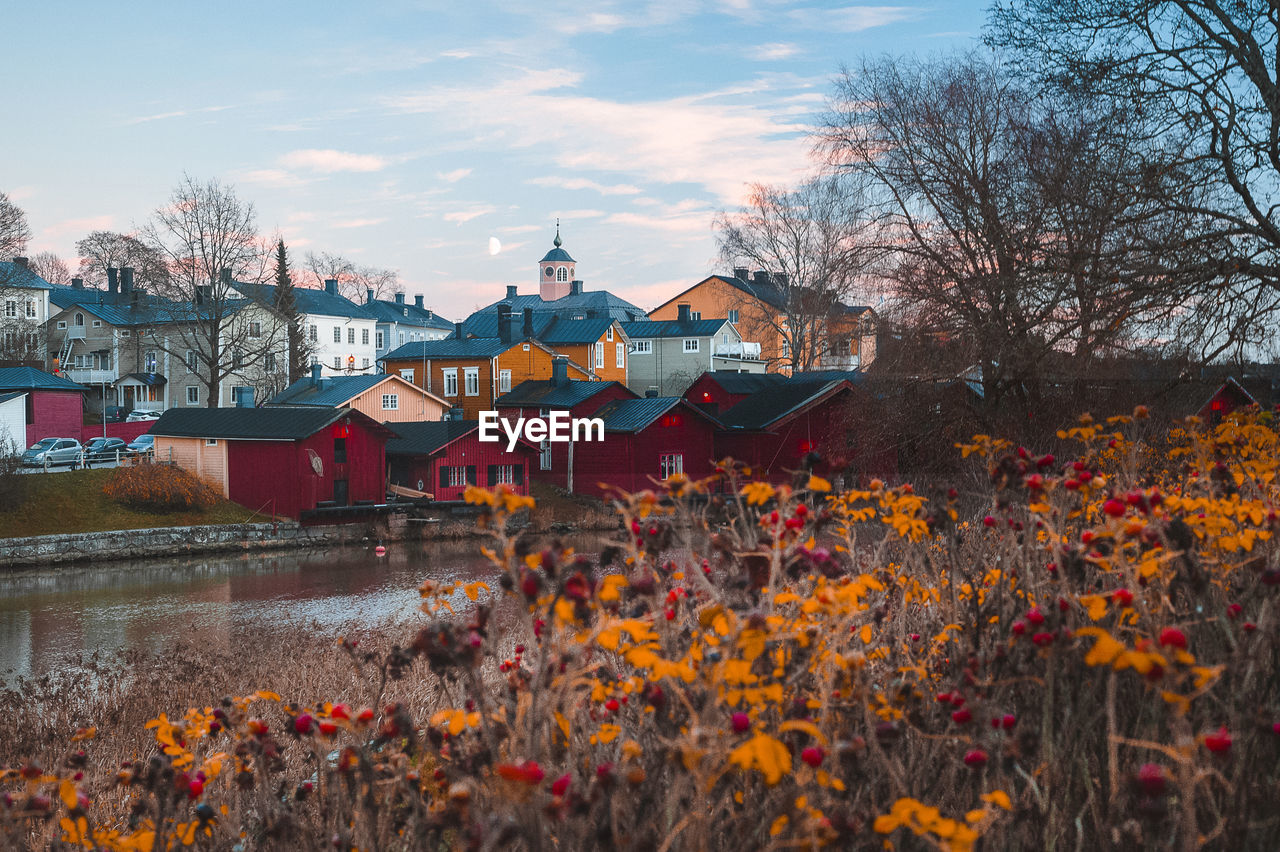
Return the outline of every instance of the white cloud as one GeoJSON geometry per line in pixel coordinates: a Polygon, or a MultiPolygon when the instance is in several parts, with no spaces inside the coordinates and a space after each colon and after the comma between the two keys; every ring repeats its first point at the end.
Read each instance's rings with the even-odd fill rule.
{"type": "Polygon", "coordinates": [[[824,9],[814,8],[795,9],[789,13],[789,17],[800,25],[810,28],[831,32],[857,32],[881,26],[912,20],[920,16],[921,11],[918,7],[902,6],[847,6],[849,7],[824,9]]]}
{"type": "Polygon", "coordinates": [[[279,162],[288,168],[301,168],[323,173],[348,172],[372,172],[381,170],[388,165],[388,161],[381,156],[345,152],[329,149],[301,149],[287,153],[280,158],[279,162]]]}
{"type": "Polygon", "coordinates": [[[605,211],[593,209],[571,209],[573,210],[557,211],[550,215],[568,222],[584,219],[598,218],[606,215],[605,211]]]}
{"type": "Polygon", "coordinates": [[[453,183],[458,181],[466,177],[472,173],[472,168],[459,168],[446,172],[437,172],[436,177],[446,182],[453,183]]]}
{"type": "Polygon", "coordinates": [[[108,230],[112,228],[114,217],[109,213],[95,216],[76,218],[61,221],[45,227],[39,231],[39,236],[44,239],[55,239],[59,237],[70,235],[78,238],[91,231],[98,230],[108,230]]]}
{"type": "Polygon", "coordinates": [[[12,188],[6,193],[11,201],[18,202],[29,199],[37,195],[37,191],[35,187],[30,185],[25,185],[12,188]]]}
{"type": "Polygon", "coordinates": [[[751,55],[756,58],[770,61],[786,59],[794,56],[800,51],[795,44],[787,43],[769,43],[757,46],[751,55]]]}
{"type": "Polygon", "coordinates": [[[636,195],[642,192],[641,188],[628,184],[621,184],[607,185],[584,178],[570,178],[547,176],[531,179],[528,183],[540,186],[553,187],[574,190],[593,190],[603,195],[636,195]]]}
{"type": "Polygon", "coordinates": [[[523,225],[519,226],[513,226],[503,227],[495,229],[497,233],[509,234],[530,233],[544,230],[545,226],[539,225],[523,225]]]}
{"type": "Polygon", "coordinates": [[[372,226],[384,223],[389,220],[385,218],[359,218],[331,223],[330,227],[340,229],[360,228],[372,226]]]}
{"type": "Polygon", "coordinates": [[[470,207],[462,210],[457,210],[446,213],[443,216],[444,221],[452,222],[459,225],[496,211],[496,207],[489,205],[474,205],[470,207]]]}
{"type": "Polygon", "coordinates": [[[218,112],[233,108],[229,105],[221,105],[187,110],[177,110],[145,116],[126,119],[120,123],[125,126],[129,126],[161,120],[186,116],[218,112]]]}
{"type": "MultiPolygon", "coordinates": [[[[469,146],[502,150],[541,145],[552,151],[557,165],[567,171],[613,173],[659,183],[688,183],[703,186],[729,205],[741,203],[746,182],[794,183],[808,167],[807,123],[778,119],[779,110],[793,109],[799,101],[812,104],[813,92],[782,91],[807,84],[793,79],[760,78],[751,85],[752,103],[736,89],[731,92],[708,92],[662,100],[624,103],[573,93],[583,75],[564,69],[533,70],[483,87],[439,87],[383,99],[396,112],[429,114],[467,138],[469,146]]],[[[813,110],[796,110],[797,119],[813,110]]]]}

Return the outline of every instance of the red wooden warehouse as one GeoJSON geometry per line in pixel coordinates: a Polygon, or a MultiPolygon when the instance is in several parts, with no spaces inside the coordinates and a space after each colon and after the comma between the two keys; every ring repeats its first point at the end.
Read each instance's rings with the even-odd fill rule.
{"type": "MultiPolygon", "coordinates": [[[[621,399],[635,399],[637,395],[619,382],[598,382],[571,380],[562,375],[548,380],[532,380],[523,382],[497,400],[496,407],[500,415],[514,424],[518,418],[545,417],[552,411],[566,411],[570,418],[592,417],[604,404],[621,399]]],[[[568,445],[544,441],[539,449],[539,455],[531,473],[534,478],[570,490],[568,445]]]]}
{"type": "Polygon", "coordinates": [[[718,426],[714,419],[679,397],[615,399],[592,414],[604,421],[605,441],[578,441],[573,444],[575,491],[612,497],[614,488],[632,492],[650,488],[674,473],[682,473],[693,479],[709,476],[714,469],[714,434],[718,426]]]}
{"type": "Polygon", "coordinates": [[[25,393],[26,447],[45,437],[71,438],[79,439],[82,435],[84,387],[61,376],[52,374],[30,367],[0,368],[0,393],[17,392],[25,393]]]}
{"type": "Polygon", "coordinates": [[[785,382],[787,377],[779,373],[743,373],[727,371],[706,371],[683,394],[685,399],[713,416],[717,416],[755,393],[775,387],[785,382]]]}
{"type": "Polygon", "coordinates": [[[394,485],[432,494],[436,501],[462,501],[468,484],[489,488],[505,485],[517,494],[528,495],[529,470],[537,461],[537,449],[523,440],[518,441],[514,450],[508,453],[506,439],[496,442],[480,442],[477,420],[447,420],[430,422],[407,422],[387,424],[396,434],[387,447],[389,481],[394,485]]]}
{"type": "Polygon", "coordinates": [[[382,504],[385,500],[385,444],[395,434],[360,412],[345,408],[282,407],[278,408],[168,409],[152,427],[157,462],[171,461],[221,485],[225,497],[251,509],[306,521],[343,520],[342,507],[382,504]]]}

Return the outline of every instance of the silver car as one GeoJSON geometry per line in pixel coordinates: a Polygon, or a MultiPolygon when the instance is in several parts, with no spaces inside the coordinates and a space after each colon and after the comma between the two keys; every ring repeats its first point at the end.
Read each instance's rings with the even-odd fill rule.
{"type": "Polygon", "coordinates": [[[80,442],[76,439],[64,438],[44,438],[28,449],[22,456],[22,464],[28,466],[56,465],[61,464],[73,464],[77,463],[83,450],[80,442]]]}

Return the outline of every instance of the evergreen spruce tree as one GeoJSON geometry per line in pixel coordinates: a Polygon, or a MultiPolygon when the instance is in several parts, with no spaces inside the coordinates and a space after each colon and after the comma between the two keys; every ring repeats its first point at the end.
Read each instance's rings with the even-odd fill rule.
{"type": "Polygon", "coordinates": [[[280,239],[277,249],[275,276],[275,308],[287,320],[288,362],[289,382],[293,383],[304,377],[308,369],[308,348],[305,340],[301,319],[297,307],[295,291],[288,265],[287,251],[284,242],[280,239]]]}

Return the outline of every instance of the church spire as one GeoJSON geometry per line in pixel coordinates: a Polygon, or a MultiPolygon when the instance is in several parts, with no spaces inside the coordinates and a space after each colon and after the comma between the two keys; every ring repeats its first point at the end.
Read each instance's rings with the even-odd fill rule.
{"type": "Polygon", "coordinates": [[[554,247],[559,248],[562,246],[562,241],[560,235],[560,223],[557,217],[556,228],[556,234],[553,243],[554,247]]]}

